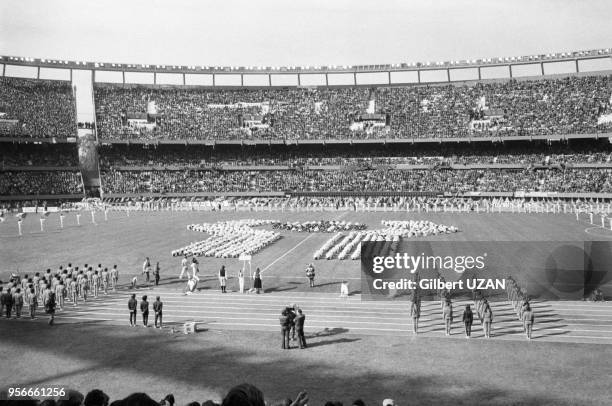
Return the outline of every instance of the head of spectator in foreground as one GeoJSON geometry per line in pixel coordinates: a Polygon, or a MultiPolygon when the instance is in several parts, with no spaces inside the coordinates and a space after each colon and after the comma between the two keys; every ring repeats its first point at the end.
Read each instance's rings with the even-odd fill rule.
{"type": "Polygon", "coordinates": [[[384,399],[382,405],[385,406],[395,406],[395,403],[393,399],[384,399]]]}
{"type": "Polygon", "coordinates": [[[358,399],[354,401],[353,400],[352,406],[365,406],[365,404],[363,400],[359,399],[358,399]]]}
{"type": "Polygon", "coordinates": [[[86,406],[108,406],[109,401],[109,397],[102,391],[98,389],[94,389],[88,393],[85,397],[83,405],[86,406]]]}
{"type": "Polygon", "coordinates": [[[56,402],[56,406],[81,406],[84,400],[84,396],[80,392],[73,390],[68,390],[66,393],[66,399],[63,399],[56,402]]]}
{"type": "Polygon", "coordinates": [[[125,398],[121,400],[115,401],[111,403],[111,406],[159,406],[159,403],[155,401],[146,394],[144,393],[134,393],[125,398]]]}
{"type": "Polygon", "coordinates": [[[259,389],[252,385],[247,383],[243,383],[230,389],[230,390],[224,398],[222,402],[222,406],[265,406],[264,397],[263,393],[259,389]]]}

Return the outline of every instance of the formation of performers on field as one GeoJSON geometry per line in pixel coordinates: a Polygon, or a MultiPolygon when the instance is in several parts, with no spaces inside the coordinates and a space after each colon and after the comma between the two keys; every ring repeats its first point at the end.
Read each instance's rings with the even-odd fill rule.
{"type": "MultiPolygon", "coordinates": [[[[466,304],[463,312],[459,311],[464,329],[465,337],[469,339],[471,336],[475,313],[482,326],[483,332],[485,338],[491,338],[491,331],[494,318],[492,308],[486,296],[481,290],[475,289],[472,294],[473,304],[466,304]]],[[[531,339],[533,326],[535,318],[533,309],[531,307],[530,300],[525,290],[520,288],[518,284],[512,277],[508,277],[506,289],[508,300],[512,305],[520,322],[522,323],[524,332],[527,339],[531,339]]],[[[445,325],[445,335],[448,336],[452,335],[452,326],[456,316],[457,310],[454,311],[451,291],[445,288],[438,290],[442,315],[445,325]]],[[[412,321],[413,333],[418,335],[418,330],[419,320],[421,316],[421,291],[418,289],[412,292],[410,300],[410,314],[412,321]]],[[[445,282],[444,276],[438,275],[440,281],[445,282]]],[[[417,272],[415,279],[418,283],[419,277],[417,272]]]]}
{"type": "Polygon", "coordinates": [[[100,264],[95,268],[86,264],[82,269],[69,263],[66,267],[60,266],[56,272],[52,272],[50,268],[43,272],[37,272],[33,275],[26,274],[22,276],[13,274],[8,282],[0,287],[1,294],[0,299],[1,305],[0,314],[4,314],[8,318],[21,318],[24,306],[28,306],[28,312],[25,316],[35,320],[37,309],[41,306],[50,317],[49,324],[53,324],[56,309],[63,310],[68,302],[77,307],[79,301],[86,302],[89,295],[97,298],[101,294],[107,295],[109,291],[116,291],[119,278],[119,272],[115,264],[110,270],[100,264]]]}

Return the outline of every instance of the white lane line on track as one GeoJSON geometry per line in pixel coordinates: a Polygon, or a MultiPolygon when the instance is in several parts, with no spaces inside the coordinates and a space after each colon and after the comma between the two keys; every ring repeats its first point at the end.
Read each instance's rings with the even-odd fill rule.
{"type": "MultiPolygon", "coordinates": [[[[589,339],[598,340],[597,344],[611,344],[605,341],[608,337],[573,335],[569,334],[562,336],[546,337],[548,336],[540,336],[536,333],[549,331],[552,329],[539,329],[534,331],[534,337],[540,341],[564,341],[578,338],[583,339],[589,339]]],[[[211,327],[220,326],[255,327],[261,327],[278,328],[277,324],[251,323],[243,323],[223,322],[211,321],[210,323],[202,322],[201,323],[210,325],[211,327]]],[[[397,333],[411,333],[412,329],[396,329],[380,328],[358,327],[351,327],[348,331],[358,330],[362,331],[375,332],[383,331],[397,333]]],[[[515,339],[510,336],[524,336],[524,333],[518,332],[504,332],[503,335],[495,336],[495,339],[510,340],[515,339]]],[[[64,317],[68,319],[91,320],[112,322],[120,320],[115,319],[91,317],[76,318],[72,317],[64,317]]],[[[341,328],[337,326],[311,324],[308,327],[312,329],[341,328]]],[[[425,336],[431,334],[441,336],[442,332],[432,331],[426,331],[418,335],[425,336]]],[[[570,333],[576,331],[590,331],[588,330],[566,330],[556,329],[570,333]]],[[[175,321],[165,319],[165,323],[174,323],[175,321]]],[[[493,333],[499,333],[500,329],[494,329],[493,333]]],[[[455,334],[459,336],[463,338],[463,334],[455,334]]],[[[61,321],[61,319],[56,319],[56,321],[61,321]]],[[[601,332],[597,330],[593,332],[601,332]]]]}
{"type": "MultiPolygon", "coordinates": [[[[404,323],[392,322],[394,323],[363,321],[351,321],[344,319],[341,324],[366,324],[372,327],[362,327],[359,329],[368,329],[377,330],[379,325],[409,325],[409,321],[404,319],[404,323]]],[[[538,331],[560,331],[568,333],[575,332],[586,332],[607,334],[612,332],[612,330],[571,329],[544,326],[538,328],[538,331]]],[[[252,317],[237,317],[215,316],[200,314],[194,318],[206,319],[239,320],[245,320],[249,321],[253,319],[252,317]]],[[[499,331],[503,329],[522,327],[518,321],[512,321],[510,322],[501,322],[494,324],[494,330],[499,331]]],[[[184,319],[193,320],[194,316],[188,315],[180,315],[171,313],[165,315],[168,323],[168,317],[174,319],[184,319]]],[[[114,313],[97,312],[90,315],[103,316],[112,316],[119,317],[119,320],[123,320],[125,315],[114,313]]],[[[64,315],[57,318],[72,319],[87,319],[87,317],[76,315],[64,315]]],[[[324,324],[329,325],[329,320],[320,320],[315,318],[311,320],[311,325],[324,324]]],[[[272,318],[259,318],[258,321],[268,321],[275,322],[276,318],[272,314],[272,318]]],[[[443,327],[442,321],[438,319],[438,323],[428,327],[438,326],[443,327]]],[[[249,325],[249,323],[241,322],[235,324],[242,325],[249,325]]],[[[386,329],[390,331],[395,331],[398,329],[386,329]]],[[[436,319],[425,320],[428,321],[436,321],[436,319]]],[[[113,318],[107,320],[117,320],[113,318]]],[[[345,327],[336,325],[336,327],[345,327]]],[[[275,324],[270,326],[277,326],[275,324]]]]}

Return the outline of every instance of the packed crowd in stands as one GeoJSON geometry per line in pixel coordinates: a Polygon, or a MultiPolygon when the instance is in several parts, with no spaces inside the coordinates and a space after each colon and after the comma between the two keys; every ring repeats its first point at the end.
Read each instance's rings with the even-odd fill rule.
{"type": "Polygon", "coordinates": [[[574,140],[571,145],[564,143],[549,144],[543,143],[513,143],[473,145],[452,144],[375,146],[325,146],[321,147],[305,146],[299,148],[269,147],[215,148],[193,145],[188,146],[166,145],[155,147],[113,145],[100,147],[100,160],[101,168],[137,167],[169,167],[252,166],[287,166],[291,167],[324,165],[347,166],[370,166],[403,164],[416,165],[465,164],[513,164],[526,165],[539,164],[543,165],[589,163],[612,163],[612,145],[606,140],[574,140]]]}
{"type": "Polygon", "coordinates": [[[52,145],[44,144],[40,145],[30,144],[20,144],[2,143],[0,150],[0,168],[19,167],[56,167],[60,166],[69,167],[78,167],[78,154],[74,144],[56,144],[52,145]]]}
{"type": "Polygon", "coordinates": [[[24,79],[20,78],[3,77],[0,80],[0,93],[3,97],[0,101],[0,136],[15,137],[48,138],[52,137],[63,138],[76,136],[76,108],[70,82],[64,81],[24,79]]]}
{"type": "Polygon", "coordinates": [[[611,130],[612,123],[598,125],[598,118],[603,114],[610,114],[611,76],[597,76],[521,81],[516,80],[449,85],[369,88],[306,88],[215,90],[191,88],[158,88],[142,86],[123,87],[99,84],[95,88],[96,115],[100,139],[339,139],[492,136],[518,135],[522,136],[603,132],[611,130]],[[131,125],[130,118],[147,116],[151,126],[131,125]],[[365,120],[378,120],[376,125],[361,125],[365,120]],[[151,112],[149,102],[154,102],[155,108],[151,112]]]}
{"type": "Polygon", "coordinates": [[[491,169],[447,170],[391,170],[333,171],[296,171],[292,170],[246,171],[217,171],[195,170],[155,171],[148,170],[134,171],[111,170],[102,173],[102,182],[104,190],[114,193],[150,193],[229,192],[276,192],[285,191],[336,192],[375,191],[396,192],[412,191],[421,192],[441,192],[458,193],[475,191],[498,192],[531,191],[554,192],[612,192],[612,169],[575,169],[513,170],[491,169]]]}
{"type": "Polygon", "coordinates": [[[80,172],[59,170],[60,171],[0,171],[0,195],[10,196],[17,195],[51,195],[74,194],[83,194],[83,186],[80,172]]]}

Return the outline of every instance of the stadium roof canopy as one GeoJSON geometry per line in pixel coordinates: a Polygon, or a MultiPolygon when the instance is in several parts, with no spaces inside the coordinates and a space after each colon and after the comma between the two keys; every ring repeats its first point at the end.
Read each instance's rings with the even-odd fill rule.
{"type": "Polygon", "coordinates": [[[397,63],[397,64],[338,66],[286,66],[282,67],[262,66],[203,66],[130,64],[42,59],[28,57],[10,56],[0,56],[0,63],[5,64],[54,68],[93,70],[145,72],[166,73],[197,73],[220,74],[280,74],[287,73],[291,74],[310,73],[352,73],[414,71],[508,66],[530,64],[574,61],[607,58],[612,58],[612,48],[537,55],[489,58],[485,59],[461,60],[438,62],[397,63]]]}

